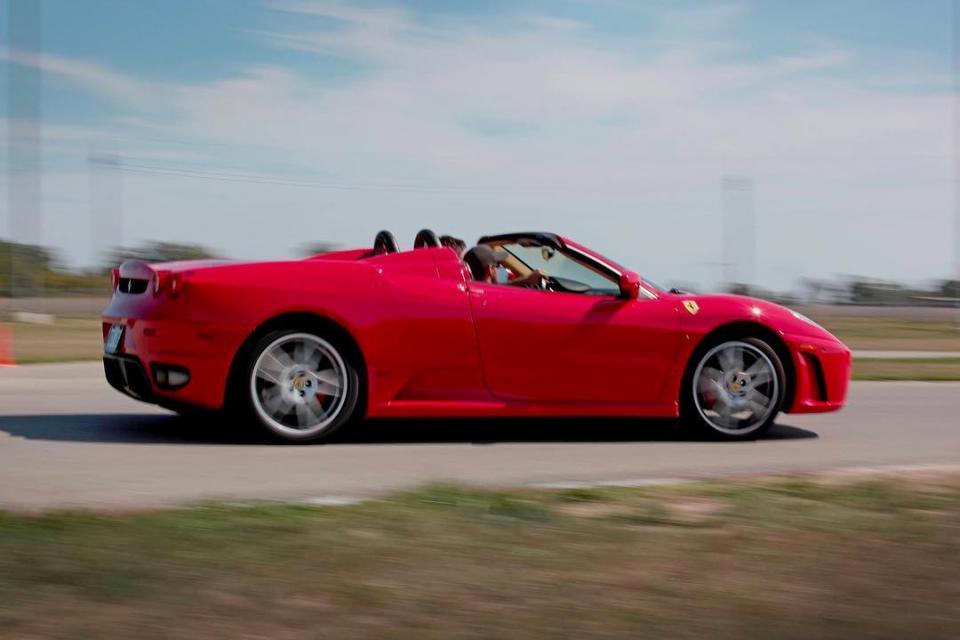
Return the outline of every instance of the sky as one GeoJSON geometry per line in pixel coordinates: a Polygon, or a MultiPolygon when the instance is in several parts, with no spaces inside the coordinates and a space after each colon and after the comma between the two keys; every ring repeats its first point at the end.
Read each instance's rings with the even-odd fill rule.
{"type": "Polygon", "coordinates": [[[368,247],[379,228],[391,229],[406,248],[423,226],[474,241],[479,235],[527,229],[558,231],[660,282],[716,286],[726,271],[765,287],[788,290],[802,278],[853,274],[915,282],[949,276],[953,262],[953,92],[950,0],[717,1],[613,0],[348,2],[344,0],[42,0],[39,39],[11,33],[9,3],[41,0],[4,0],[0,38],[0,130],[7,153],[0,155],[0,237],[15,235],[7,196],[25,171],[41,173],[39,240],[72,265],[94,264],[107,244],[160,240],[199,243],[241,260],[291,256],[309,242],[368,247]],[[42,77],[41,113],[31,113],[11,91],[10,78],[42,77]],[[755,224],[746,223],[745,198],[733,199],[724,228],[724,179],[752,183],[755,224]],[[40,124],[40,162],[36,167],[10,151],[32,124],[40,124]],[[115,211],[123,222],[106,224],[115,211]]]}

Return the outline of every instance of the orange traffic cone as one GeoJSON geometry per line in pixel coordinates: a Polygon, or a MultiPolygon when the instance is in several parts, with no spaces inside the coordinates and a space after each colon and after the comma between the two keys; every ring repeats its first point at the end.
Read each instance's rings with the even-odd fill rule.
{"type": "Polygon", "coordinates": [[[11,328],[5,325],[0,325],[0,367],[11,366],[15,364],[13,353],[13,333],[11,328]]]}

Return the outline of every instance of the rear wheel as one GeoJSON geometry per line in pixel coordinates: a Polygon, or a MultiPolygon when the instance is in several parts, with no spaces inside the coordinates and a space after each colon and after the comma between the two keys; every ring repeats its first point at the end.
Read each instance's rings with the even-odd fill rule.
{"type": "Polygon", "coordinates": [[[772,426],[782,406],[786,382],[783,366],[775,351],[765,342],[757,338],[747,337],[716,342],[699,351],[694,360],[695,364],[685,380],[681,401],[682,417],[687,424],[702,432],[727,439],[740,439],[757,437],[772,426]]]}
{"type": "Polygon", "coordinates": [[[287,441],[315,441],[324,439],[353,419],[357,411],[359,392],[359,377],[352,353],[337,340],[306,331],[282,330],[266,334],[251,351],[242,392],[247,415],[272,435],[287,441]]]}

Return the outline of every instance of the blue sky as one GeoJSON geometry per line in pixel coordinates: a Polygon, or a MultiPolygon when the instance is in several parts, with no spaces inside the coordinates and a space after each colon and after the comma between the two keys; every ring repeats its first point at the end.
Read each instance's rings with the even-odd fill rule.
{"type": "MultiPolygon", "coordinates": [[[[560,231],[661,280],[712,284],[719,278],[721,181],[725,175],[753,178],[757,218],[756,281],[783,289],[801,277],[853,273],[911,280],[946,276],[951,268],[951,57],[950,2],[782,1],[681,2],[612,0],[381,2],[309,0],[168,0],[164,2],[43,0],[41,46],[11,42],[3,20],[0,83],[6,92],[9,66],[43,73],[43,242],[55,246],[70,263],[93,263],[110,233],[85,232],[104,189],[116,191],[123,215],[122,242],[156,239],[200,242],[237,257],[283,256],[314,239],[364,245],[379,227],[393,228],[404,244],[424,225],[472,239],[483,233],[537,227],[560,231]],[[126,168],[114,177],[91,176],[90,154],[114,153],[126,168]]],[[[7,234],[8,203],[0,199],[0,233],[7,234]]],[[[11,119],[2,100],[4,130],[11,119]]]]}

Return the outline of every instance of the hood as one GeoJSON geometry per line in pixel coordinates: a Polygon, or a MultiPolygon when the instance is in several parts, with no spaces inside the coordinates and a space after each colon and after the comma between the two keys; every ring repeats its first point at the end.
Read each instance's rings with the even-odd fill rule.
{"type": "Polygon", "coordinates": [[[758,298],[732,294],[668,294],[676,299],[693,315],[701,317],[704,321],[719,325],[728,322],[746,321],[760,323],[781,334],[838,340],[835,336],[814,321],[800,313],[782,305],[758,298]],[[696,314],[688,308],[684,301],[696,303],[696,314]]]}

